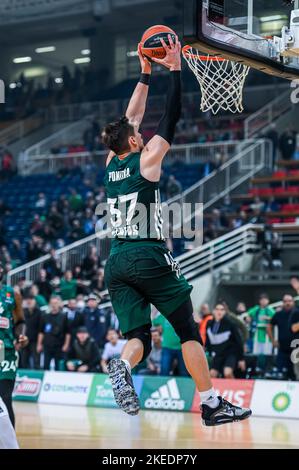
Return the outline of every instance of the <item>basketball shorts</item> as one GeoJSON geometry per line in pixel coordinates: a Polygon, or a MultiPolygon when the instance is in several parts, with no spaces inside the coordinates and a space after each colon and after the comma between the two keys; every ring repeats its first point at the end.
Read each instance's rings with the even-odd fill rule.
{"type": "Polygon", "coordinates": [[[5,351],[5,355],[4,359],[5,360],[0,363],[0,380],[15,380],[18,366],[18,357],[19,359],[18,353],[14,350],[16,349],[6,349],[5,351]]]}
{"type": "Polygon", "coordinates": [[[165,245],[152,244],[127,248],[110,255],[105,267],[105,279],[110,295],[113,308],[119,320],[121,332],[125,334],[134,329],[142,326],[151,323],[151,304],[155,306],[161,314],[166,317],[172,313],[189,298],[192,287],[181,273],[179,264],[174,259],[165,245]]]}

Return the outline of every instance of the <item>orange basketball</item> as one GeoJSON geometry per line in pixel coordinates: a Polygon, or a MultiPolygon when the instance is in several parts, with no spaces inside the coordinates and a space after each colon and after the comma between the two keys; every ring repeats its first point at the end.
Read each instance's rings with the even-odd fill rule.
{"type": "Polygon", "coordinates": [[[141,40],[142,50],[143,55],[149,58],[156,58],[163,59],[166,54],[161,42],[161,37],[165,41],[168,46],[169,44],[168,35],[170,34],[175,43],[175,39],[176,33],[172,29],[166,26],[162,25],[157,25],[147,29],[144,33],[141,40]]]}

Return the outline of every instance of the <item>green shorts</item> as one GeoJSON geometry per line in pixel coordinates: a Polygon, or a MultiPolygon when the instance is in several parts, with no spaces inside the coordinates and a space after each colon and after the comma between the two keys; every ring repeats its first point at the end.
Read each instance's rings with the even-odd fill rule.
{"type": "Polygon", "coordinates": [[[192,288],[180,271],[179,265],[174,259],[165,244],[150,242],[132,242],[134,246],[126,246],[111,254],[105,266],[105,279],[110,295],[113,308],[118,318],[123,335],[138,327],[151,323],[151,309],[150,304],[154,305],[166,318],[189,298],[192,288]]]}
{"type": "Polygon", "coordinates": [[[15,380],[18,366],[18,361],[19,357],[17,352],[13,349],[6,349],[5,352],[5,356],[4,360],[0,364],[0,380],[15,380]]]}

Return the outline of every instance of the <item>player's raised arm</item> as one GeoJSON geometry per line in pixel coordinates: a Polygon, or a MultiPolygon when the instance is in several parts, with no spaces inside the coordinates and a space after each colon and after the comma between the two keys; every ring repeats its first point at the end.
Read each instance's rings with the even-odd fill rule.
{"type": "Polygon", "coordinates": [[[150,181],[159,181],[161,169],[162,160],[172,144],[174,138],[176,125],[180,118],[182,105],[181,102],[181,45],[177,37],[175,44],[169,34],[169,46],[161,39],[162,44],[166,51],[166,55],[164,59],[159,59],[153,58],[154,61],[170,69],[170,78],[165,111],[163,116],[159,124],[156,134],[149,142],[143,151],[141,157],[141,171],[143,176],[150,181]]]}
{"type": "MultiPolygon", "coordinates": [[[[145,112],[149,89],[149,85],[151,73],[151,64],[149,60],[145,57],[143,55],[141,51],[141,43],[138,46],[138,54],[140,62],[141,68],[141,72],[140,79],[134,91],[127,108],[125,115],[129,120],[138,130],[143,119],[145,112]]],[[[115,155],[114,151],[110,151],[107,160],[107,166],[111,160],[115,155]]],[[[104,131],[105,134],[105,128],[104,131]]]]}
{"type": "Polygon", "coordinates": [[[141,74],[139,82],[136,87],[134,91],[130,101],[126,112],[126,116],[130,122],[139,127],[143,119],[145,112],[147,99],[148,95],[150,78],[151,74],[151,65],[148,59],[144,57],[141,51],[141,43],[138,46],[138,54],[140,62],[141,68],[141,74]]]}

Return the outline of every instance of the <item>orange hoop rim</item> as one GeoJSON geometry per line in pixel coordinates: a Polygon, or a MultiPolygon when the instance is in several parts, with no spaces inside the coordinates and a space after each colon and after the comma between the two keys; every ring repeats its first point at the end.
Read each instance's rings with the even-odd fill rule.
{"type": "Polygon", "coordinates": [[[206,56],[202,55],[193,54],[193,53],[189,51],[192,50],[192,46],[187,45],[182,48],[182,54],[187,57],[191,57],[198,60],[205,61],[224,61],[228,60],[224,58],[219,56],[213,55],[215,56],[209,55],[206,56]]]}

